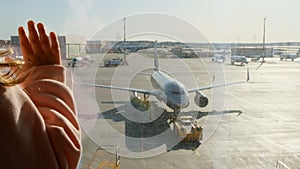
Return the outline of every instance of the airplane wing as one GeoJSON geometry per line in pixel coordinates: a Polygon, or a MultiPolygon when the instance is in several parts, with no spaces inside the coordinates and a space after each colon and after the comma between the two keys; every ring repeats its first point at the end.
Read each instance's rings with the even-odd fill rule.
{"type": "Polygon", "coordinates": [[[247,83],[250,79],[249,73],[249,69],[247,69],[247,77],[246,81],[242,81],[230,83],[219,85],[212,86],[202,87],[189,89],[187,90],[189,94],[190,93],[198,91],[207,90],[209,89],[222,87],[231,85],[243,83],[247,83]]]}
{"type": "Polygon", "coordinates": [[[140,93],[147,94],[151,95],[152,93],[151,91],[147,90],[140,89],[130,88],[121,87],[108,85],[93,84],[87,83],[80,83],[82,82],[78,83],[81,85],[95,87],[104,88],[113,89],[127,91],[140,93]]]}

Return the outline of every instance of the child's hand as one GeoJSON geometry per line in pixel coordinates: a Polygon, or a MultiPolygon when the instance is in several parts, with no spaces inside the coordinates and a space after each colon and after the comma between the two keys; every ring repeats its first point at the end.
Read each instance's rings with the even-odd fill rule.
{"type": "Polygon", "coordinates": [[[26,36],[25,31],[23,27],[18,27],[18,32],[20,40],[20,45],[23,56],[23,58],[28,67],[34,66],[49,65],[57,64],[61,64],[60,52],[56,34],[53,32],[50,33],[50,39],[46,34],[46,32],[43,24],[42,23],[38,23],[37,25],[38,33],[35,27],[35,23],[34,22],[30,20],[27,24],[28,24],[29,38],[26,36]]]}

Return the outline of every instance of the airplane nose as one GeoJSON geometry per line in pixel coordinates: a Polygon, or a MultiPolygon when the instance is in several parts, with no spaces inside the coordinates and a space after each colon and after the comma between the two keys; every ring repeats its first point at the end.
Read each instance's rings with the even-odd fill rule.
{"type": "Polygon", "coordinates": [[[176,99],[174,105],[178,108],[186,108],[189,104],[188,99],[187,99],[184,97],[180,97],[176,99]]]}
{"type": "Polygon", "coordinates": [[[189,104],[189,100],[187,98],[183,98],[185,99],[182,99],[182,103],[181,106],[182,108],[186,108],[189,104]]]}

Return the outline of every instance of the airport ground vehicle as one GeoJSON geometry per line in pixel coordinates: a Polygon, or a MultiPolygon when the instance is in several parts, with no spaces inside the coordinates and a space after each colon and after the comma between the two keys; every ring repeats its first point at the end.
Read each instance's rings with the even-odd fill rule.
{"type": "Polygon", "coordinates": [[[202,140],[203,134],[202,127],[199,125],[197,123],[193,118],[192,116],[178,116],[176,120],[175,122],[174,120],[174,129],[175,133],[181,140],[181,142],[192,143],[200,142],[202,140]]]}
{"type": "Polygon", "coordinates": [[[88,163],[87,169],[97,168],[98,169],[119,169],[120,167],[120,161],[119,146],[107,145],[106,146],[102,146],[97,148],[97,149],[93,155],[92,159],[89,164],[88,163]]]}
{"type": "Polygon", "coordinates": [[[291,59],[292,63],[294,60],[295,59],[299,57],[298,52],[296,55],[288,54],[282,54],[280,55],[280,59],[281,61],[285,60],[286,62],[287,59],[291,59]]]}
{"type": "Polygon", "coordinates": [[[78,62],[78,59],[77,58],[73,58],[69,63],[68,61],[68,66],[75,67],[77,62],[78,62]]]}
{"type": "Polygon", "coordinates": [[[106,67],[113,66],[117,66],[121,64],[123,60],[122,58],[115,58],[111,59],[110,60],[108,59],[104,60],[104,66],[106,67]]]}
{"type": "Polygon", "coordinates": [[[252,62],[258,62],[260,60],[261,56],[259,55],[253,55],[250,57],[252,62]]]}
{"type": "Polygon", "coordinates": [[[96,62],[95,61],[95,59],[88,55],[86,56],[79,56],[75,58],[72,58],[72,60],[68,62],[68,66],[71,67],[81,66],[85,66],[89,64],[90,63],[96,62]]]}
{"type": "Polygon", "coordinates": [[[245,62],[247,65],[248,62],[245,56],[234,55],[232,56],[231,57],[231,62],[232,66],[235,62],[240,62],[242,66],[245,62]]]}
{"type": "Polygon", "coordinates": [[[212,57],[212,61],[216,62],[221,63],[225,62],[226,59],[224,55],[215,55],[212,57]]]}

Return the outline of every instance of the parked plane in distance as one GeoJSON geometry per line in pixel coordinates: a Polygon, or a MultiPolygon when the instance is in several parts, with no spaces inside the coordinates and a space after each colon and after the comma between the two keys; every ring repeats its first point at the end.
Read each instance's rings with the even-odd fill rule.
{"type": "Polygon", "coordinates": [[[189,103],[189,93],[195,92],[194,101],[198,107],[204,107],[208,105],[209,99],[201,92],[204,90],[221,87],[248,82],[249,80],[249,72],[247,69],[247,78],[245,81],[241,81],[237,82],[224,84],[220,85],[203,87],[198,87],[190,89],[186,89],[186,88],[182,83],[168,75],[168,74],[159,70],[156,43],[155,44],[155,50],[154,67],[155,65],[154,71],[151,75],[151,81],[152,85],[155,90],[147,90],[132,88],[127,88],[123,87],[106,85],[97,84],[83,83],[79,83],[82,85],[97,87],[111,89],[133,92],[134,97],[130,100],[132,104],[141,103],[145,103],[150,95],[155,96],[159,100],[165,103],[169,107],[173,109],[176,115],[182,109],[188,107],[189,103]],[[136,93],[140,93],[144,94],[144,98],[139,98],[136,93]],[[138,103],[137,100],[141,100],[138,103]]]}

